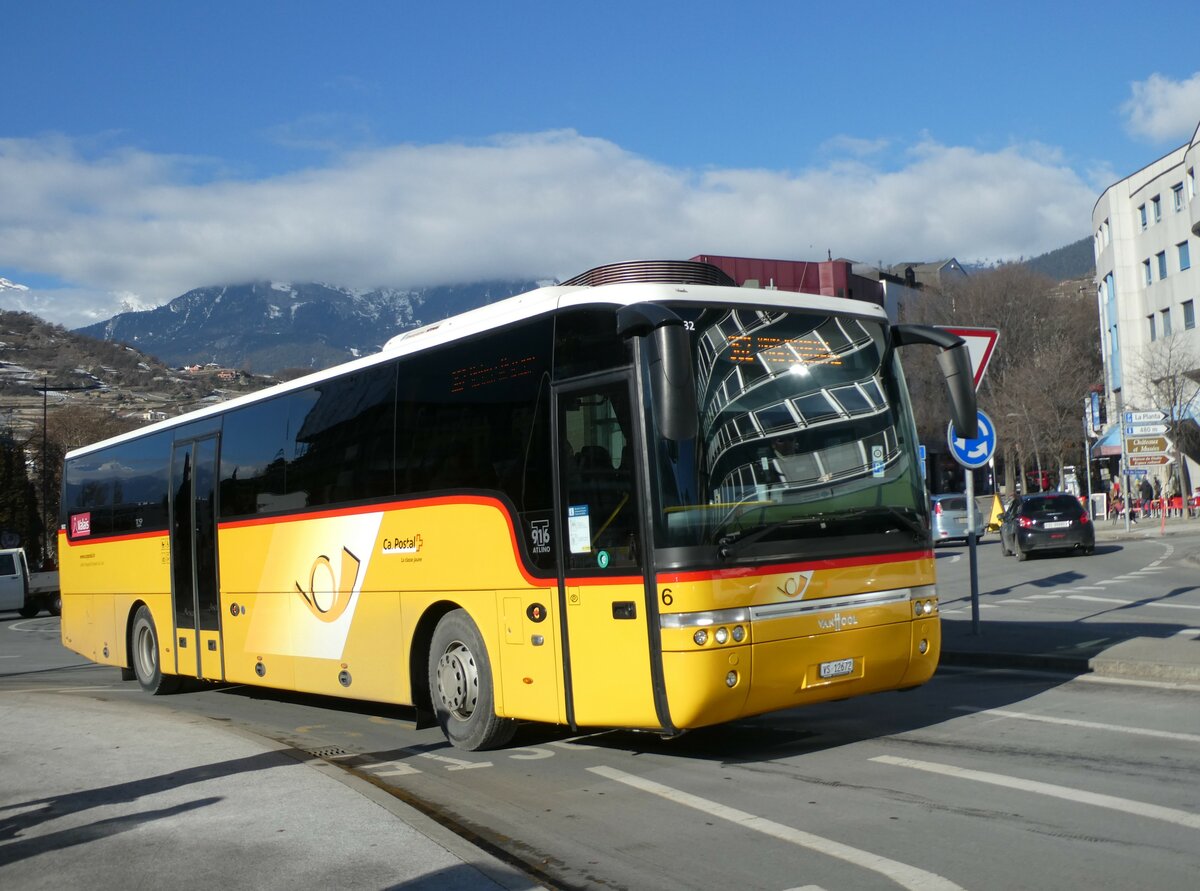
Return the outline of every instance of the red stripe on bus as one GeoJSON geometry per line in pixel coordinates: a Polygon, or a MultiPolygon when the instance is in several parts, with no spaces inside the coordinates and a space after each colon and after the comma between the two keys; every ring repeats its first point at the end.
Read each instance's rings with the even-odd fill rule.
{"type": "Polygon", "coordinates": [[[100,535],[71,539],[65,531],[60,530],[59,534],[60,540],[65,540],[69,546],[84,546],[102,543],[111,543],[162,537],[168,536],[168,530],[153,530],[145,532],[116,535],[100,535]]]}
{"type": "Polygon", "coordinates": [[[471,505],[492,507],[498,511],[504,519],[510,535],[510,542],[518,570],[529,586],[546,588],[556,586],[556,579],[540,578],[530,575],[519,556],[520,549],[511,514],[499,499],[486,496],[443,496],[439,497],[379,503],[358,506],[260,518],[249,518],[219,523],[219,530],[225,530],[304,521],[316,519],[325,519],[395,511],[426,507],[471,505]]]}

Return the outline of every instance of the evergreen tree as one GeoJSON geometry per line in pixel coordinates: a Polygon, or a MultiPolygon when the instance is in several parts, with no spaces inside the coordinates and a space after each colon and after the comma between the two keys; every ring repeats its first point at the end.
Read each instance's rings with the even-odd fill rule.
{"type": "Polygon", "coordinates": [[[16,545],[25,548],[27,556],[34,562],[40,561],[42,539],[36,490],[27,473],[24,449],[9,436],[0,438],[0,533],[16,537],[16,545]]]}

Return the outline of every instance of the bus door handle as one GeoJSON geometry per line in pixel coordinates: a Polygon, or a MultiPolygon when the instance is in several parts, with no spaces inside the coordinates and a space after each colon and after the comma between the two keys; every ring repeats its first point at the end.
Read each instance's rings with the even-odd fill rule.
{"type": "Polygon", "coordinates": [[[614,619],[624,619],[622,620],[636,619],[637,614],[635,602],[629,601],[618,601],[612,603],[612,614],[614,619]]]}

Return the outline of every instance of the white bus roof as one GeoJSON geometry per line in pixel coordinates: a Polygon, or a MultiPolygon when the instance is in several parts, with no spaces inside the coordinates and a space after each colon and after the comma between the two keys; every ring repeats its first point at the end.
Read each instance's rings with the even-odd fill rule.
{"type": "Polygon", "coordinates": [[[146,426],[67,452],[67,460],[120,443],[193,422],[292,391],[301,390],[328,379],[490,330],[573,306],[602,305],[628,305],[651,302],[663,303],[684,301],[734,306],[739,304],[795,310],[800,309],[839,315],[867,316],[887,322],[885,309],[877,304],[857,300],[779,290],[726,286],[646,282],[626,282],[593,286],[546,286],[398,334],[387,341],[380,352],[146,426]]]}

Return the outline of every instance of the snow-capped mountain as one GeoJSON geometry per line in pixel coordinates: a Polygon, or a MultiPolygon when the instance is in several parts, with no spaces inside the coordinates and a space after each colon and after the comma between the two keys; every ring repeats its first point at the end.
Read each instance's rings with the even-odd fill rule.
{"type": "Polygon", "coordinates": [[[78,333],[103,340],[123,342],[173,365],[216,363],[226,367],[270,374],[288,368],[322,368],[377,351],[389,338],[405,330],[535,288],[536,282],[492,282],[411,290],[381,289],[361,292],[320,283],[265,282],[194,289],[153,310],[120,313],[105,322],[78,329],[78,333]]]}

